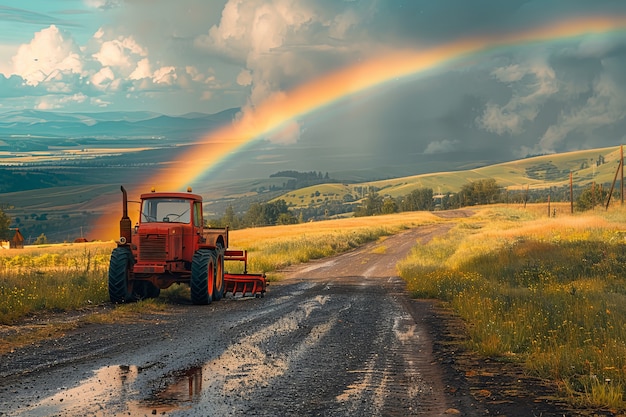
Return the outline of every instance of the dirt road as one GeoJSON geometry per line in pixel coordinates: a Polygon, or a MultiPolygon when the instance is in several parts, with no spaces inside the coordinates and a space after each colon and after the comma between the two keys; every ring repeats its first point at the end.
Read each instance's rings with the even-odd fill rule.
{"type": "MultiPolygon", "coordinates": [[[[238,415],[270,416],[388,416],[495,415],[471,381],[458,367],[450,339],[440,340],[445,331],[438,311],[431,302],[411,300],[404,291],[404,283],[396,276],[395,265],[416,243],[446,232],[448,225],[442,224],[420,227],[349,253],[286,271],[287,279],[271,285],[265,299],[226,299],[208,306],[176,305],[161,313],[144,314],[139,323],[86,325],[63,336],[0,356],[0,415],[19,416],[154,415],[215,416],[238,415]]],[[[519,414],[510,412],[506,415],[564,415],[555,413],[529,414],[531,407],[522,407],[519,414]]]]}

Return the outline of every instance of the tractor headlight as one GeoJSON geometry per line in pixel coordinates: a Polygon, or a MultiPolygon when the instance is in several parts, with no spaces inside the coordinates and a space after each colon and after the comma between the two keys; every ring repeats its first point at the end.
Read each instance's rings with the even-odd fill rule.
{"type": "Polygon", "coordinates": [[[124,245],[125,243],[126,245],[126,239],[123,235],[119,240],[120,244],[124,245]]]}

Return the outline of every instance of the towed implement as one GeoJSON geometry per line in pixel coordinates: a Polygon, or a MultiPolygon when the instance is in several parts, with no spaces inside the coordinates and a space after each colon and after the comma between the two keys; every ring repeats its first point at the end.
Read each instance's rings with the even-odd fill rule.
{"type": "Polygon", "coordinates": [[[127,193],[122,185],[123,203],[123,213],[120,223],[120,238],[111,255],[108,278],[109,299],[114,303],[123,303],[148,298],[157,298],[162,290],[177,282],[190,285],[192,303],[197,304],[206,304],[222,299],[225,293],[262,297],[266,291],[265,274],[251,274],[247,272],[247,251],[228,249],[228,228],[204,227],[202,197],[190,192],[154,192],[141,194],[139,221],[133,229],[128,213],[127,193]],[[225,272],[224,267],[226,261],[240,261],[244,263],[243,273],[233,274],[225,272]]]}

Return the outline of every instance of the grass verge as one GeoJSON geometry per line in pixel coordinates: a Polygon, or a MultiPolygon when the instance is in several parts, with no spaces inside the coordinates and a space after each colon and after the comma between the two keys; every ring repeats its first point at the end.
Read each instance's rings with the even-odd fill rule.
{"type": "Polygon", "coordinates": [[[626,381],[626,243],[623,228],[626,212],[619,210],[583,215],[548,218],[502,207],[484,209],[473,217],[459,222],[446,236],[415,247],[410,255],[397,266],[414,297],[442,299],[466,321],[469,334],[468,347],[482,355],[522,362],[528,371],[538,376],[557,381],[564,395],[577,406],[625,410],[626,381]]]}

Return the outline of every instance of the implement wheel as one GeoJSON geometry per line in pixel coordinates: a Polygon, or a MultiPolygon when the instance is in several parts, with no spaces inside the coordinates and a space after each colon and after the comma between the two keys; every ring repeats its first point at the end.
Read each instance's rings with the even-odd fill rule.
{"type": "Polygon", "coordinates": [[[111,302],[118,304],[127,302],[133,300],[133,282],[129,280],[129,272],[133,262],[133,257],[130,249],[123,247],[117,247],[112,252],[110,262],[108,277],[108,289],[111,302]]]}
{"type": "Polygon", "coordinates": [[[192,261],[190,286],[191,292],[191,299],[194,304],[210,304],[214,297],[215,283],[215,256],[213,251],[201,249],[195,252],[192,261]]]}

